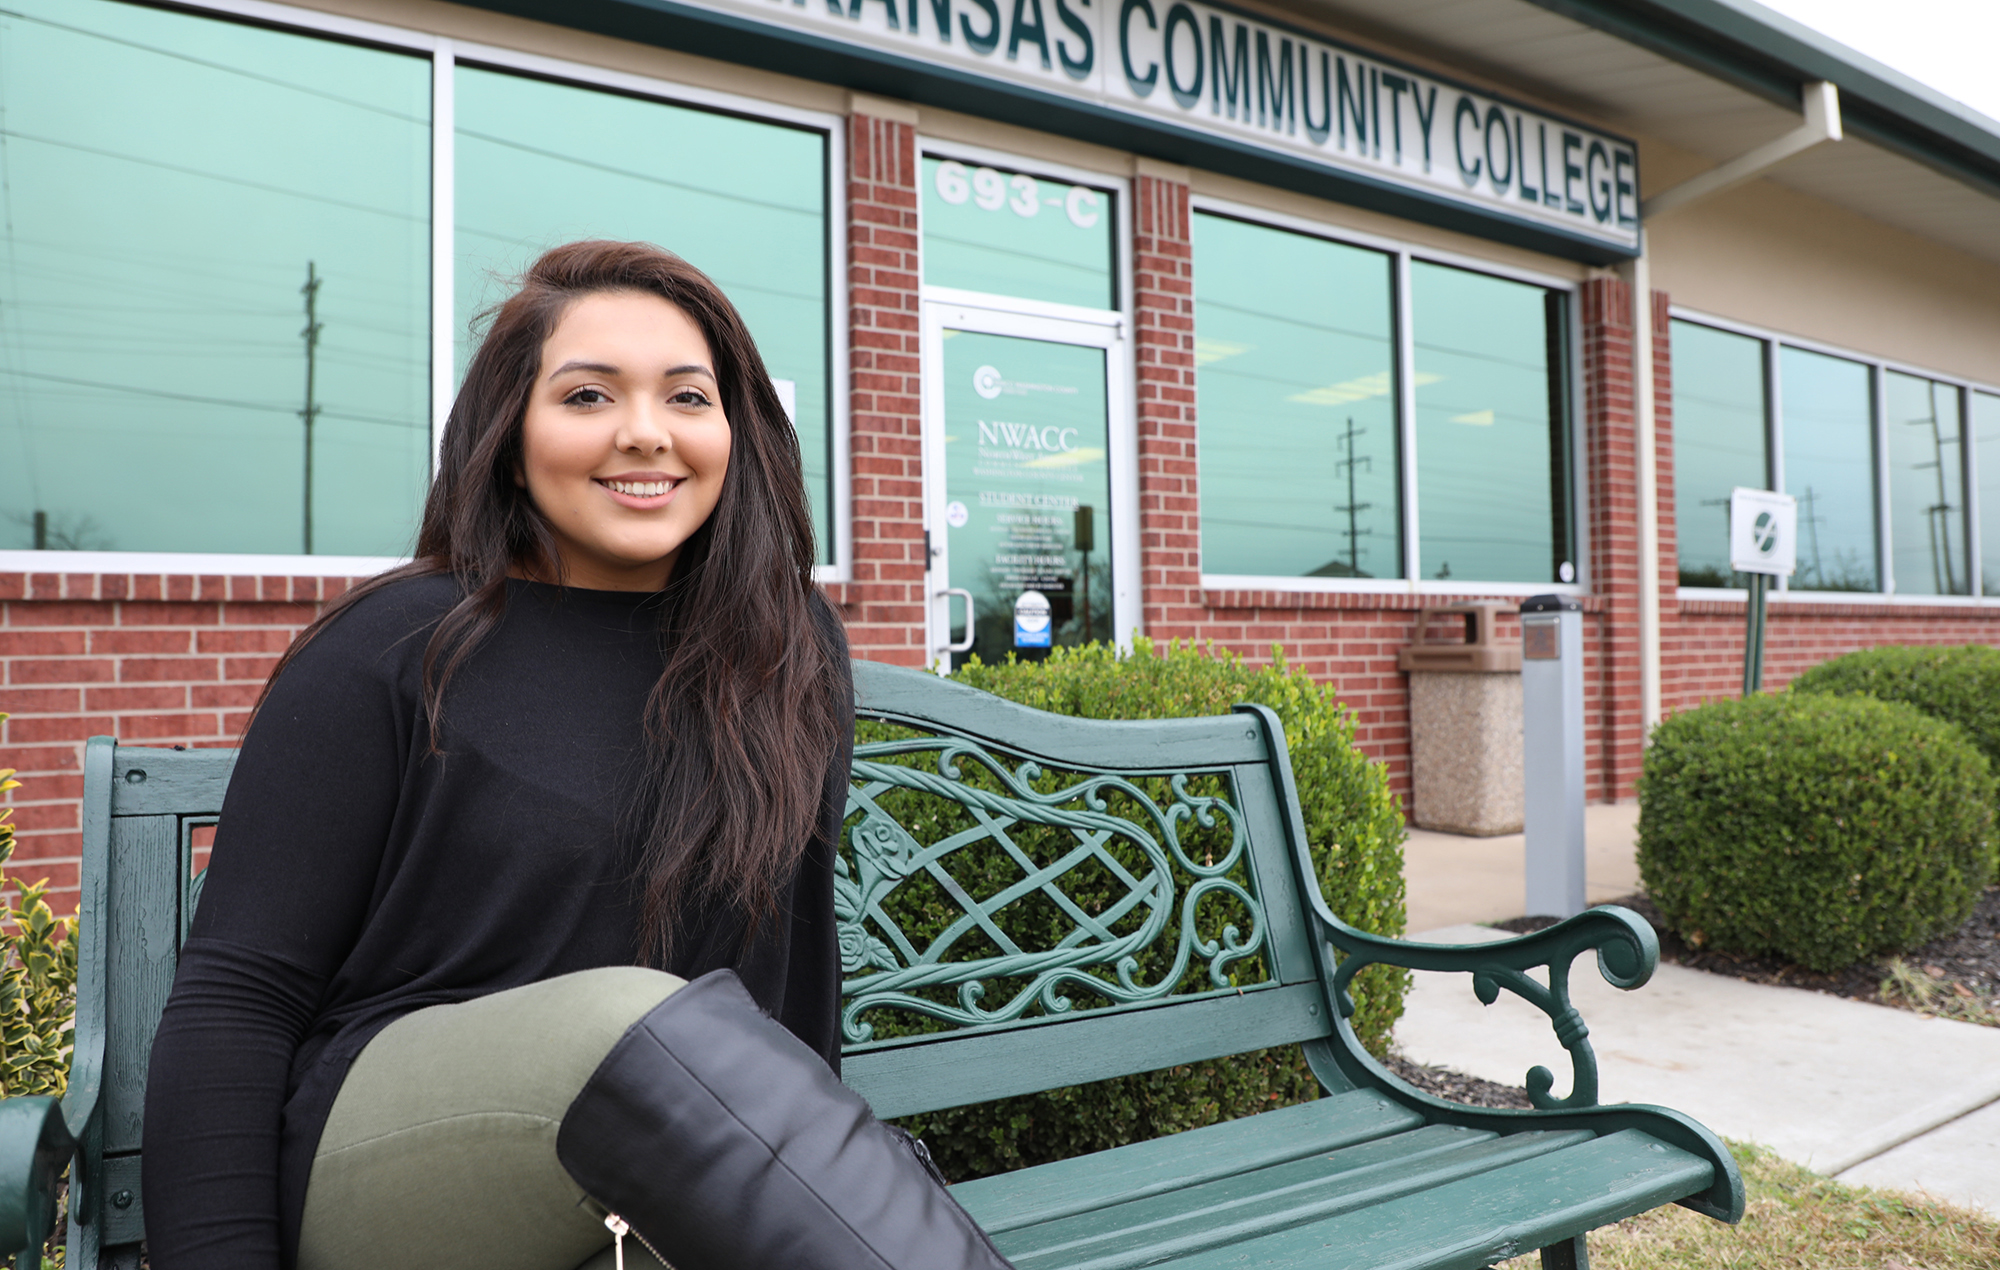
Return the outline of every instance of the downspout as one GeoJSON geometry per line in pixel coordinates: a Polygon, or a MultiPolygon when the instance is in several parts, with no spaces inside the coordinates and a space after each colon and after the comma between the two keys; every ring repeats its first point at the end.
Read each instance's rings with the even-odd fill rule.
{"type": "Polygon", "coordinates": [[[1632,306],[1634,411],[1637,454],[1640,682],[1642,725],[1647,742],[1661,714],[1658,492],[1656,420],[1653,367],[1653,329],[1649,259],[1646,253],[1645,227],[1651,220],[1759,177],[1776,165],[1814,146],[1842,139],[1838,90],[1831,82],[1817,81],[1802,86],[1803,124],[1782,136],[1641,202],[1641,251],[1626,267],[1632,306]]]}

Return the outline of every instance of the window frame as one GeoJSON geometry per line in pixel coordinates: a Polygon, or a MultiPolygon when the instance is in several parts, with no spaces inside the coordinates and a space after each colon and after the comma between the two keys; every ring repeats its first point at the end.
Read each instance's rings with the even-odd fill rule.
{"type": "MultiPolygon", "coordinates": [[[[1427,596],[1589,594],[1592,585],[1587,442],[1578,417],[1583,398],[1583,350],[1579,306],[1581,282],[1552,274],[1218,197],[1198,194],[1190,197],[1190,218],[1203,212],[1391,256],[1395,292],[1391,297],[1395,338],[1396,402],[1399,453],[1403,574],[1399,577],[1365,579],[1321,578],[1280,575],[1200,573],[1204,590],[1365,594],[1403,593],[1427,596]],[[1420,566],[1415,393],[1415,322],[1410,299],[1410,265],[1413,260],[1464,270],[1562,293],[1565,297],[1566,402],[1571,482],[1569,509],[1576,581],[1536,583],[1425,579],[1415,573],[1420,566]]],[[[1197,446],[1201,420],[1196,406],[1197,446]]]]}
{"type": "MultiPolygon", "coordinates": [[[[125,3],[247,23],[294,34],[426,55],[431,64],[430,321],[429,393],[432,472],[434,478],[444,423],[457,387],[450,370],[455,360],[455,153],[454,69],[460,63],[758,121],[766,121],[821,133],[825,144],[827,344],[830,446],[831,562],[814,565],[814,580],[827,584],[852,579],[851,408],[846,233],[846,117],[838,115],[418,30],[260,0],[120,0],[125,3]]],[[[366,576],[407,562],[408,557],[126,551],[88,552],[0,548],[0,573],[149,573],[315,577],[366,576]]]]}
{"type": "MultiPolygon", "coordinates": [[[[1872,431],[1877,568],[1884,589],[1872,592],[1792,590],[1789,577],[1778,579],[1777,593],[1790,603],[1928,605],[1942,607],[1988,607],[2000,598],[2000,594],[1982,594],[1978,448],[1971,431],[1971,393],[2000,396],[2000,387],[1984,381],[1716,315],[1679,304],[1669,305],[1669,318],[1760,341],[1766,403],[1765,435],[1771,482],[1784,485],[1782,347],[1787,347],[1862,364],[1869,372],[1872,431]],[[1965,484],[1968,578],[1974,593],[1960,596],[1900,594],[1895,589],[1886,407],[1887,374],[1892,371],[1942,384],[1961,393],[1963,479],[1965,484]]],[[[1742,588],[1676,587],[1677,598],[1684,600],[1743,600],[1748,592],[1742,588]]]]}

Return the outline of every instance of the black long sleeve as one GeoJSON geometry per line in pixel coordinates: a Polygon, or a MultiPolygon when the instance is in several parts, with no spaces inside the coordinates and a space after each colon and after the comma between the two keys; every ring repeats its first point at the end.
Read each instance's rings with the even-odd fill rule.
{"type": "MultiPolygon", "coordinates": [[[[357,603],[304,648],[273,687],[246,739],[223,808],[205,890],[154,1045],[148,1084],[144,1162],[148,1247],[158,1270],[274,1270],[293,1262],[313,1151],[349,1064],[382,1027],[412,1011],[637,958],[636,857],[624,815],[640,772],[645,701],[664,663],[647,597],[510,583],[506,616],[452,678],[436,754],[421,705],[422,656],[432,628],[459,595],[449,578],[399,582],[357,603]]],[[[839,964],[832,906],[833,853],[845,800],[847,754],[831,755],[820,831],[806,847],[778,921],[764,921],[746,947],[741,914],[729,909],[680,915],[670,970],[688,977],[733,965],[758,1001],[837,1068],[839,964]]],[[[816,623],[842,671],[841,711],[851,708],[844,642],[829,605],[815,602],[816,623]]]]}

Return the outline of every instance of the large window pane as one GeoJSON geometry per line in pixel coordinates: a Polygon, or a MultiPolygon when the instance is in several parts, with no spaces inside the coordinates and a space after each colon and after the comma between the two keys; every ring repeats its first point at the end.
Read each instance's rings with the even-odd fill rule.
{"type": "Polygon", "coordinates": [[[1196,338],[1203,570],[1210,573],[1342,577],[1399,577],[1402,569],[1390,258],[1382,254],[1207,214],[1194,220],[1196,259],[1196,338]]]}
{"type": "Polygon", "coordinates": [[[1970,425],[1975,442],[1978,478],[1979,537],[1981,556],[1981,594],[2000,595],[2000,396],[1976,391],[1970,396],[1970,425]]]}
{"type": "Polygon", "coordinates": [[[1419,573],[1422,578],[1504,582],[1557,582],[1570,557],[1570,465],[1566,438],[1562,296],[1541,288],[1422,261],[1410,266],[1414,320],[1419,573]]]}
{"type": "Polygon", "coordinates": [[[428,334],[429,64],[425,59],[103,0],[16,0],[0,18],[0,447],[0,541],[11,547],[390,555],[408,552],[428,475],[428,334]]]}
{"type": "Polygon", "coordinates": [[[507,294],[511,280],[544,249],[586,237],[648,241],[672,250],[709,274],[740,309],[780,390],[791,397],[823,561],[831,559],[831,440],[825,137],[820,133],[462,66],[456,73],[456,308],[460,374],[469,357],[472,317],[507,294]]]}
{"type": "Polygon", "coordinates": [[[1683,586],[1722,587],[1740,583],[1730,570],[1728,531],[1730,493],[1735,487],[1769,488],[1765,433],[1766,399],[1763,341],[1676,319],[1671,325],[1675,507],[1679,582],[1683,586]]]}
{"type": "Polygon", "coordinates": [[[1969,594],[1960,389],[1898,372],[1888,372],[1884,383],[1890,489],[1892,573],[1896,593],[1911,595],[1969,594]]]}
{"type": "Polygon", "coordinates": [[[1878,591],[1873,418],[1868,365],[1786,346],[1780,350],[1784,489],[1798,500],[1799,553],[1793,589],[1827,591],[1878,591]]]}
{"type": "Polygon", "coordinates": [[[1116,309],[1114,195],[1109,191],[956,160],[926,157],[922,163],[923,277],[928,284],[1099,309],[1116,309]]]}

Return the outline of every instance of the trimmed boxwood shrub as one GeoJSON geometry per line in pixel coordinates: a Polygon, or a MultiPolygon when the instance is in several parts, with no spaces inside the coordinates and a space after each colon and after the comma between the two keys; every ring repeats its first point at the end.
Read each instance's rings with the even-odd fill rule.
{"type": "Polygon", "coordinates": [[[1962,925],[1991,875],[1995,784],[1988,761],[1957,728],[1900,703],[1802,692],[1713,702],[1665,720],[1654,732],[1639,785],[1639,865],[1646,890],[1671,927],[1697,949],[1780,956],[1827,973],[1873,956],[1910,949],[1962,925]]]}
{"type": "MultiPolygon", "coordinates": [[[[1282,665],[1251,667],[1226,653],[1139,640],[1128,656],[1105,644],[1056,650],[1046,661],[967,665],[955,673],[958,681],[1038,709],[1080,717],[1146,719],[1226,714],[1239,701],[1269,706],[1283,722],[1314,862],[1330,905],[1344,920],[1377,934],[1402,935],[1406,920],[1402,847],[1407,832],[1384,768],[1354,749],[1354,717],[1329,689],[1282,665]]],[[[1100,1150],[1311,1099],[1320,1092],[1296,1047],[1284,1048],[906,1118],[901,1123],[923,1137],[948,1177],[966,1179],[1100,1150]]],[[[1356,976],[1353,1027],[1371,1052],[1384,1054],[1408,986],[1407,972],[1379,965],[1356,976]]],[[[1245,983],[1264,977],[1260,958],[1243,965],[1245,983]]]]}
{"type": "Polygon", "coordinates": [[[1883,646],[1843,655],[1814,666],[1792,681],[1789,691],[1841,695],[1861,695],[1909,704],[1936,718],[1959,725],[2000,772],[2000,649],[1981,645],[1958,646],[1883,646]]]}

